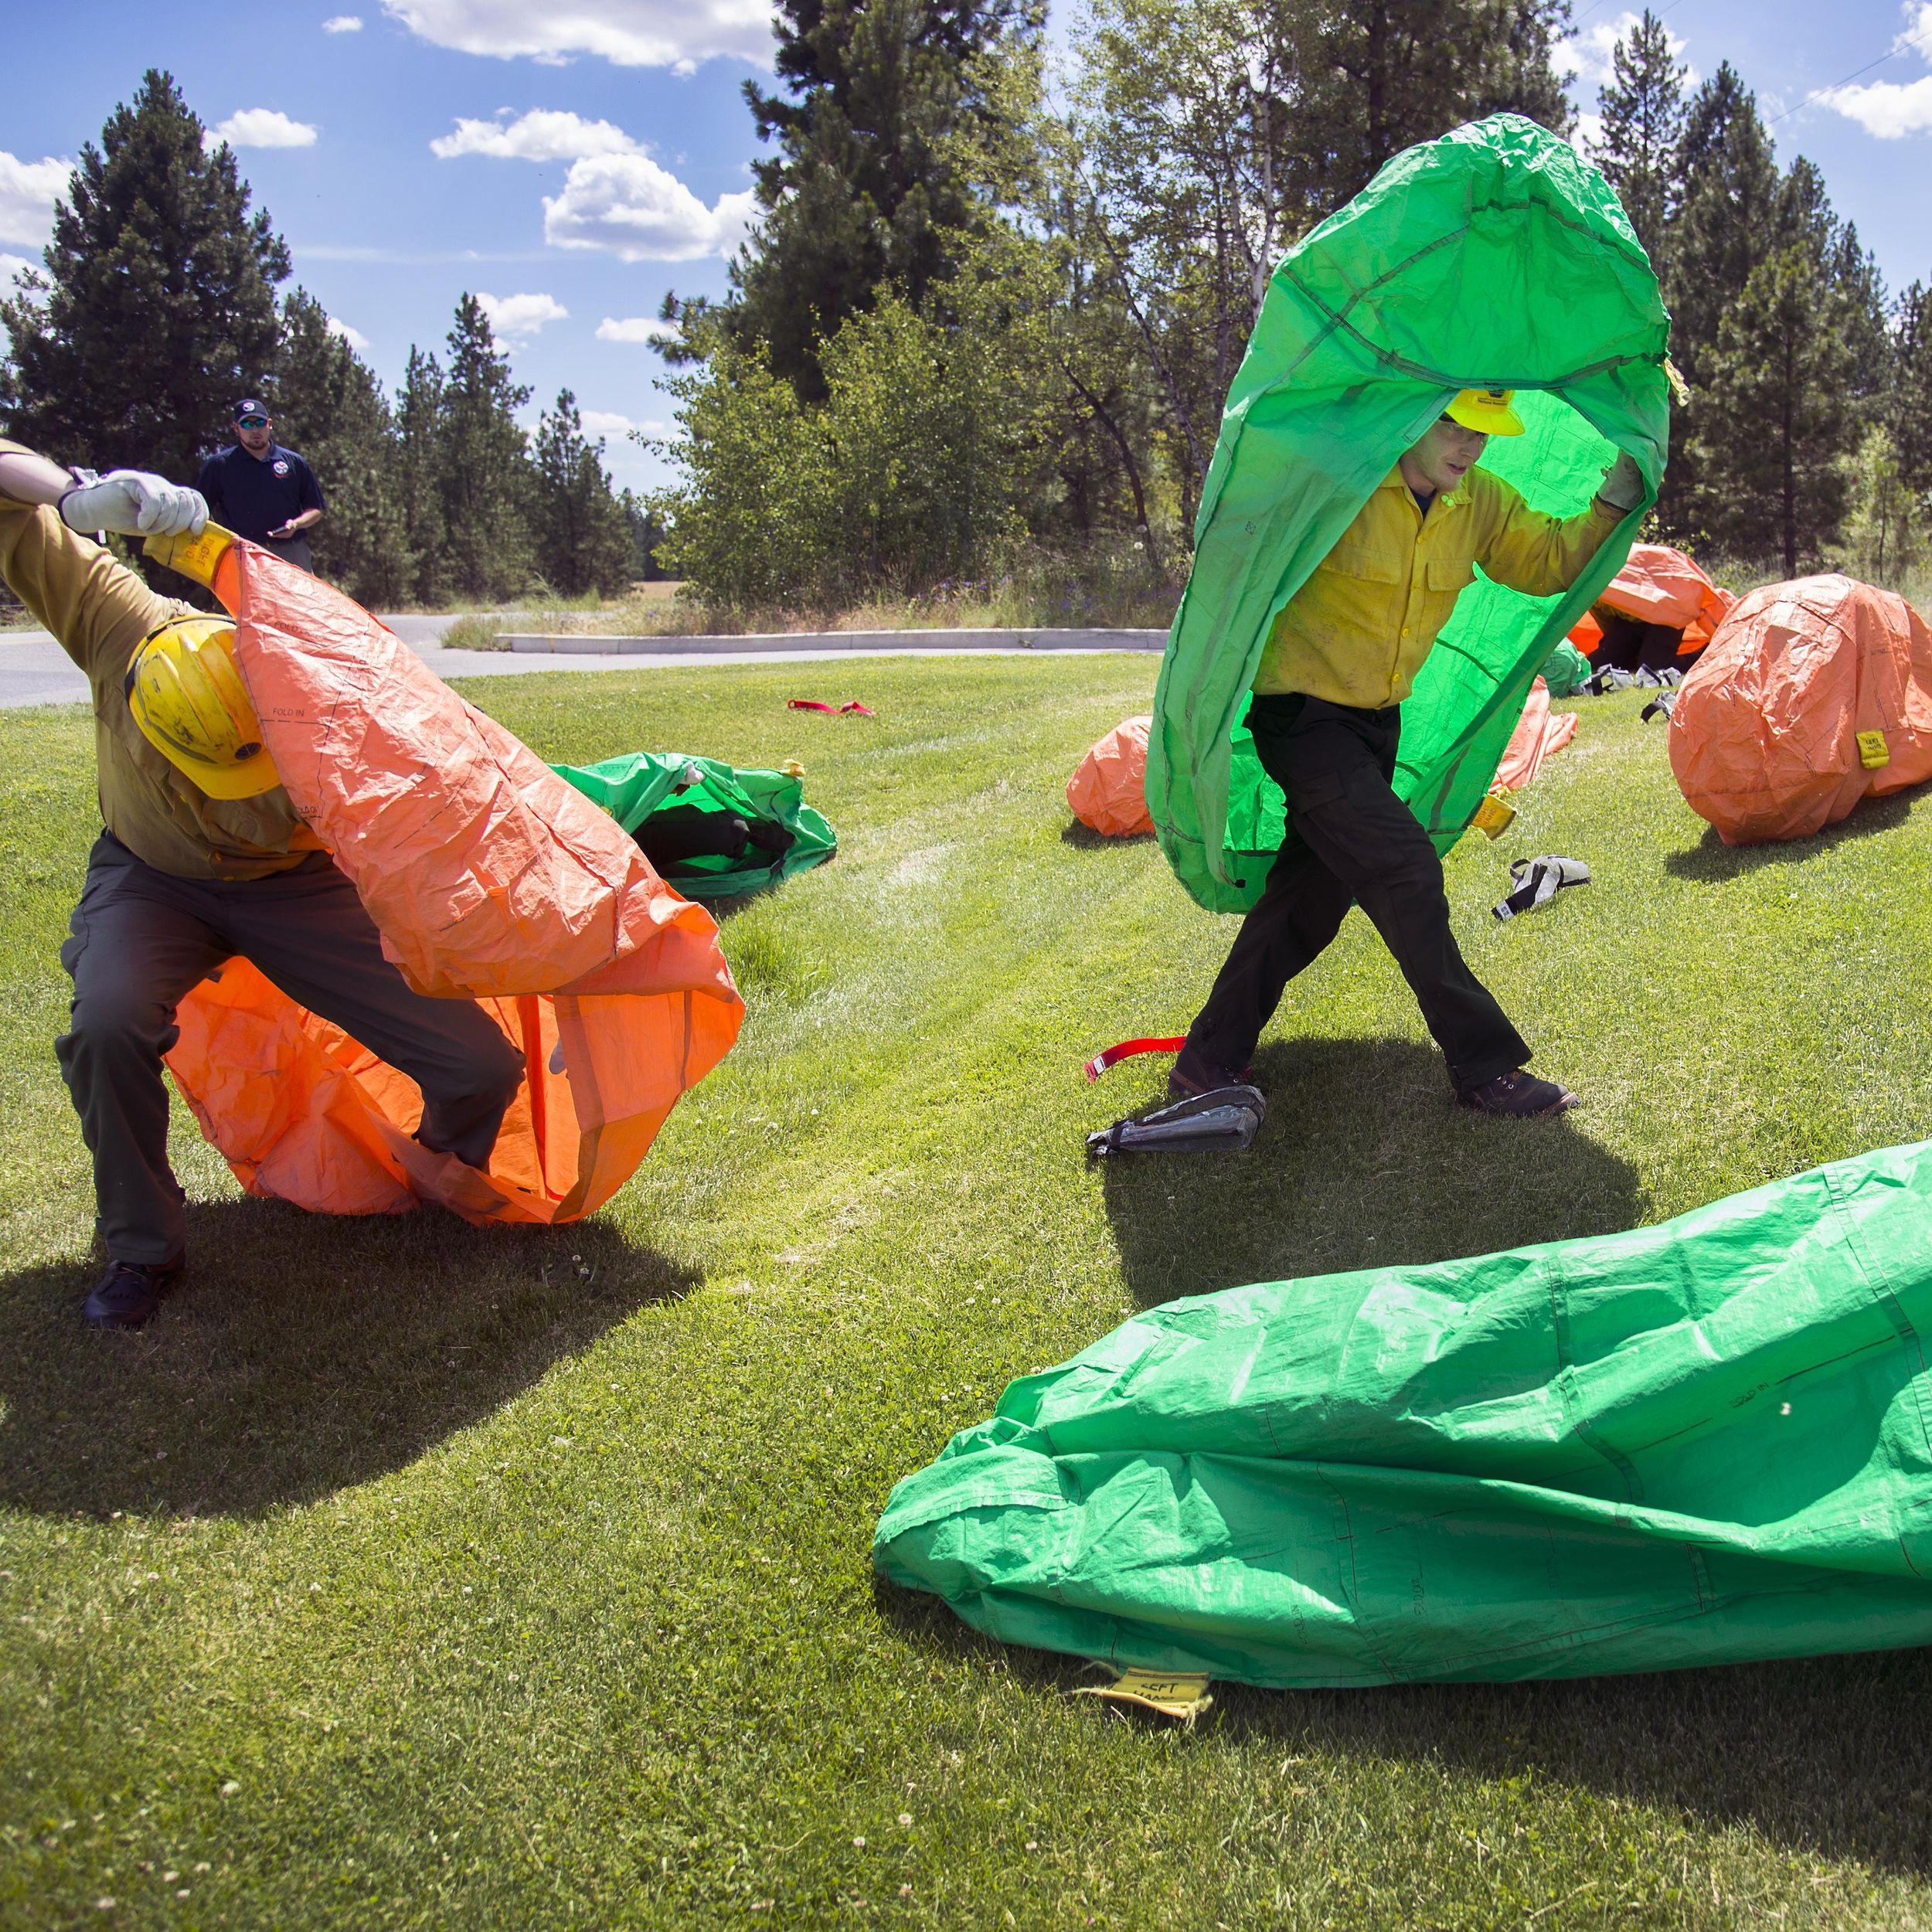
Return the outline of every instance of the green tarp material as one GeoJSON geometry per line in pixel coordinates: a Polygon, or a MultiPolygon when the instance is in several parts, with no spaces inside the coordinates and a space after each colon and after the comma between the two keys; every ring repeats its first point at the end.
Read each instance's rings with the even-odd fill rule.
{"type": "Polygon", "coordinates": [[[1129,1321],[1062,1366],[1010,1385],[992,1420],[957,1435],[936,1463],[898,1485],[878,1528],[874,1561],[887,1579],[941,1596],[970,1624],[1001,1639],[1105,1661],[1288,1688],[1568,1676],[1920,1645],[1932,1641],[1932,1386],[1923,1340],[1932,1330],[1932,1143],[1880,1151],[1723,1200],[1662,1226],[1430,1266],[1371,1270],[1243,1288],[1171,1304],[1129,1321]]]}
{"type": "Polygon", "coordinates": [[[1581,690],[1594,673],[1589,660],[1577,648],[1566,641],[1559,645],[1542,665],[1540,672],[1552,699],[1565,699],[1581,690]]]}
{"type": "Polygon", "coordinates": [[[1647,494],[1565,596],[1532,600],[1479,578],[1464,593],[1404,706],[1397,788],[1444,850],[1465,829],[1493,777],[1536,670],[1621,566],[1662,473],[1668,439],[1667,318],[1648,260],[1611,188],[1566,143],[1523,118],[1500,114],[1399,155],[1356,199],[1287,253],[1275,272],[1230,396],[1197,518],[1193,570],[1172,627],[1156,691],[1147,798],[1163,848],[1183,886],[1209,910],[1243,911],[1258,897],[1285,828],[1281,794],[1262,772],[1241,719],[1270,624],[1398,460],[1464,386],[1514,387],[1527,434],[1491,442],[1483,464],[1519,488],[1532,507],[1566,515],[1585,508],[1619,447],[1640,464],[1647,494]]]}
{"type": "Polygon", "coordinates": [[[666,877],[686,897],[701,900],[750,893],[831,858],[836,851],[836,835],[823,815],[803,802],[801,777],[779,771],[737,769],[717,760],[675,753],[635,753],[621,755],[583,768],[560,765],[552,767],[572,785],[608,811],[634,836],[648,816],[663,805],[686,806],[777,824],[793,835],[793,842],[777,866],[761,851],[737,863],[713,857],[682,862],[666,877]]]}

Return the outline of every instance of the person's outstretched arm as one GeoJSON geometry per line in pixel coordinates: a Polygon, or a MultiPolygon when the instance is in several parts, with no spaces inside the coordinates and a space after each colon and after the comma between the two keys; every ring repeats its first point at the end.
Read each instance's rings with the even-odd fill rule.
{"type": "Polygon", "coordinates": [[[1491,578],[1531,596],[1546,596],[1568,589],[1611,532],[1642,499],[1642,478],[1632,457],[1621,453],[1590,506],[1577,515],[1564,519],[1529,509],[1519,492],[1498,478],[1491,478],[1493,527],[1482,533],[1477,557],[1491,578]]]}
{"type": "Polygon", "coordinates": [[[206,521],[205,507],[196,493],[142,472],[121,471],[91,485],[77,484],[71,473],[19,444],[0,439],[0,577],[90,678],[119,675],[142,636],[175,612],[176,607],[79,530],[107,528],[130,536],[199,529],[206,521]],[[139,527],[144,512],[152,519],[146,532],[139,527]]]}

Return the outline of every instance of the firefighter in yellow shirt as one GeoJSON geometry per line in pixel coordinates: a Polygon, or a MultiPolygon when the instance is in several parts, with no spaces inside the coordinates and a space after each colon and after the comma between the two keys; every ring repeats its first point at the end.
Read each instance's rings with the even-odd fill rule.
{"type": "Polygon", "coordinates": [[[206,645],[223,662],[230,624],[198,618],[155,594],[87,534],[103,529],[132,537],[199,531],[207,512],[199,493],[141,471],[75,476],[17,444],[0,438],[0,576],[90,679],[95,716],[98,795],[104,824],[60,957],[74,982],[70,1025],[55,1047],[94,1164],[98,1233],[107,1265],[83,1306],[90,1325],[129,1328],[145,1323],[182,1271],[187,1227],[182,1196],[167,1159],[168,1105],[162,1061],[175,1041],[175,1008],[192,988],[236,954],[248,958],[296,1002],[331,1020],[417,1081],[425,1100],[419,1140],[482,1167],[522,1077],[522,1058],[474,1002],[419,995],[382,952],[380,936],[350,884],[298,814],[260,743],[235,740],[226,768],[178,740],[166,751],[140,720],[144,666],[176,669],[206,645]]]}
{"type": "Polygon", "coordinates": [[[1287,984],[1333,940],[1352,903],[1362,905],[1399,964],[1445,1058],[1461,1104],[1490,1114],[1522,1117],[1554,1114],[1574,1104],[1574,1095],[1524,1070],[1530,1049],[1463,959],[1451,930],[1440,859],[1420,823],[1392,789],[1402,702],[1478,563],[1493,580],[1535,597],[1566,590],[1622,518],[1642,500],[1641,474],[1628,454],[1620,454],[1590,507],[1566,519],[1532,511],[1509,484],[1475,466],[1491,436],[1522,434],[1512,390],[1464,390],[1402,458],[1275,623],[1256,676],[1247,723],[1264,767],[1284,791],[1292,835],[1274,863],[1262,897],[1248,915],[1170,1077],[1170,1094],[1178,1099],[1236,1083],[1287,984]]]}

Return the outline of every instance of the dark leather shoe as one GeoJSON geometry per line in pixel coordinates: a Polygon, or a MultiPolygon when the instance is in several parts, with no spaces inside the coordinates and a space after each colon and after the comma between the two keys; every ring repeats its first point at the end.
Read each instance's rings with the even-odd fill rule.
{"type": "Polygon", "coordinates": [[[1577,1096],[1555,1083],[1539,1079],[1521,1069],[1498,1074],[1490,1080],[1458,1095],[1460,1105],[1496,1117],[1522,1118],[1539,1117],[1558,1114],[1577,1104],[1577,1096]]]}
{"type": "Polygon", "coordinates": [[[162,1297],[173,1287],[182,1273],[182,1260],[179,1257],[168,1264],[153,1265],[113,1260],[85,1301],[83,1313],[90,1326],[104,1328],[137,1328],[147,1321],[156,1310],[162,1297]]]}

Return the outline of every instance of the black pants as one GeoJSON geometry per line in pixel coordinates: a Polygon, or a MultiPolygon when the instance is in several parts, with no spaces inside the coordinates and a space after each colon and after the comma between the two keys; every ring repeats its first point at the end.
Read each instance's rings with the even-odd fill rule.
{"type": "Polygon", "coordinates": [[[246,957],[294,1001],[345,1029],[357,1041],[417,1082],[425,1102],[418,1138],[427,1146],[482,1167],[522,1077],[522,1059],[487,1015],[471,1002],[417,995],[381,952],[378,933],[349,880],[320,852],[287,871],[250,882],[186,879],[159,872],[105,832],[97,843],[61,957],[74,984],[70,1029],[55,1046],[94,1160],[99,1231],[111,1258],[155,1265],[181,1253],[185,1231],[182,1195],[167,1160],[168,1104],[162,1060],[179,1037],[174,1017],[179,999],[232,956],[246,957]]]}
{"type": "Polygon", "coordinates": [[[1194,1056],[1237,1073],[1243,1069],[1287,985],[1333,940],[1352,903],[1359,902],[1397,961],[1447,1063],[1451,1082],[1460,1093],[1527,1062],[1529,1049],[1495,1000],[1468,970],[1451,931],[1440,858],[1418,821],[1391,788],[1400,733],[1400,709],[1357,709],[1293,694],[1253,698],[1247,719],[1263,767],[1284,792],[1293,833],[1272,866],[1262,897],[1247,916],[1187,1043],[1194,1056]]]}
{"type": "Polygon", "coordinates": [[[1692,658],[1681,656],[1682,628],[1648,623],[1618,614],[1600,612],[1598,617],[1603,633],[1602,641],[1588,656],[1593,670],[1612,668],[1634,672],[1641,668],[1660,670],[1673,665],[1687,667],[1692,658]]]}

